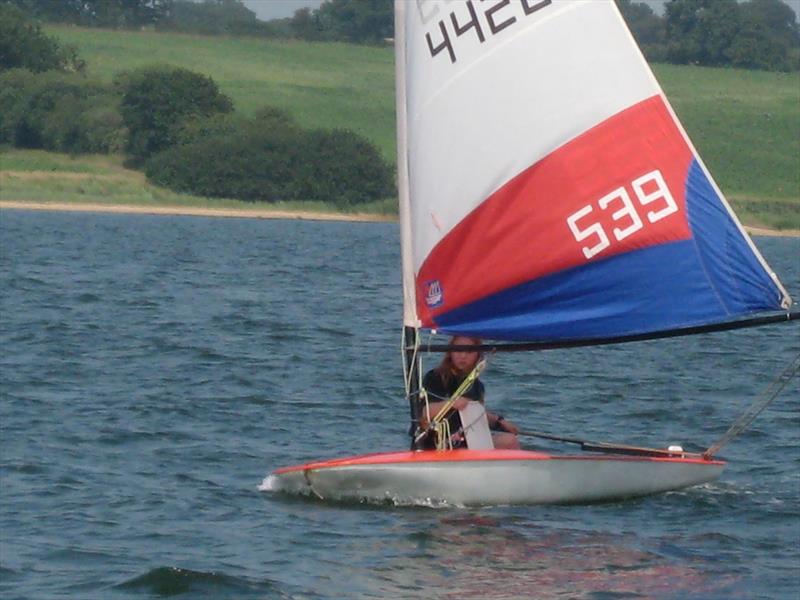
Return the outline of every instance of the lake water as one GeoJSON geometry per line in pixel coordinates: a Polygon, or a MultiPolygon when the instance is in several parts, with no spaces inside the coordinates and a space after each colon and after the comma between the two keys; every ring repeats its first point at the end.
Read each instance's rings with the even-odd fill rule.
{"type": "MultiPolygon", "coordinates": [[[[7,211],[0,212],[0,596],[6,599],[86,598],[135,599],[166,597],[259,599],[418,598],[698,598],[798,598],[800,591],[800,393],[796,378],[743,435],[721,452],[730,465],[715,484],[638,500],[589,506],[438,508],[329,504],[258,492],[258,485],[272,469],[309,460],[406,447],[407,406],[402,398],[398,230],[395,224],[327,223],[7,211]]],[[[490,406],[527,428],[592,439],[655,445],[674,443],[704,447],[714,441],[800,351],[800,332],[794,323],[749,330],[612,347],[496,356],[484,376],[490,406]]],[[[800,297],[800,239],[758,238],[756,242],[795,297],[800,297]]]]}

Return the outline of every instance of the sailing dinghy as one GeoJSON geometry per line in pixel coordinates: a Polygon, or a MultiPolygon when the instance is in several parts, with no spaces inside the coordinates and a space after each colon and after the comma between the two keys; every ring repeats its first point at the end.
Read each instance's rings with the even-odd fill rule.
{"type": "MultiPolygon", "coordinates": [[[[399,195],[404,299],[404,367],[415,442],[430,432],[420,429],[420,415],[426,412],[424,391],[420,389],[420,330],[498,340],[482,349],[540,349],[611,343],[734,328],[794,318],[788,294],[743,229],[688,138],[612,0],[395,1],[399,195]]],[[[593,502],[640,496],[699,484],[717,479],[725,465],[710,454],[689,454],[679,447],[660,450],[584,444],[585,453],[568,455],[472,446],[466,449],[411,450],[323,461],[277,469],[265,482],[265,488],[332,499],[449,503],[458,505],[593,502]]]]}

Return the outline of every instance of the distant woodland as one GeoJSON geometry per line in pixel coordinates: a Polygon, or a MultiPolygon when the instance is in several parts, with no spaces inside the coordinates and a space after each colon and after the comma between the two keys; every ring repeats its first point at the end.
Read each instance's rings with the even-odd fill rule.
{"type": "MultiPolygon", "coordinates": [[[[186,0],[1,0],[18,8],[34,19],[102,28],[134,28],[151,27],[159,30],[215,34],[291,38],[313,41],[338,41],[360,44],[381,44],[393,37],[393,0],[327,0],[314,10],[306,8],[297,11],[289,18],[263,22],[238,0],[205,0],[201,2],[186,0]]],[[[784,0],[669,0],[663,16],[656,14],[648,4],[634,0],[616,0],[629,26],[648,59],[653,62],[785,71],[800,71],[800,31],[796,15],[784,0]]],[[[491,9],[494,4],[485,7],[472,0],[478,12],[491,9]]]]}

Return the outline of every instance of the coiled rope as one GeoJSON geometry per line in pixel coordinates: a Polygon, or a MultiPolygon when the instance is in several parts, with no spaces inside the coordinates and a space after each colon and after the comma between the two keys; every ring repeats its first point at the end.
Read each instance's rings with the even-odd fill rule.
{"type": "Polygon", "coordinates": [[[453,449],[451,436],[450,425],[449,420],[443,420],[434,424],[435,431],[437,435],[437,450],[453,449]]]}

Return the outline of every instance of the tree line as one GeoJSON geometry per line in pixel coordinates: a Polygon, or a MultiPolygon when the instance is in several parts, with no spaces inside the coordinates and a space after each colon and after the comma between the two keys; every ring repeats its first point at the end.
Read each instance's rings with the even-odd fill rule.
{"type": "Polygon", "coordinates": [[[395,192],[393,170],[373,144],[349,130],[303,129],[284,111],[267,105],[250,118],[235,112],[231,99],[221,92],[211,77],[169,65],[155,65],[119,73],[109,85],[85,77],[85,63],[72,48],[63,47],[14,5],[0,3],[0,144],[68,153],[123,153],[129,167],[142,169],[152,182],[179,191],[201,196],[234,198],[247,201],[318,200],[348,207],[392,196],[395,192]]]}
{"type": "Polygon", "coordinates": [[[749,0],[742,2],[735,0],[671,0],[666,3],[664,17],[657,16],[649,5],[632,0],[616,0],[619,7],[640,47],[651,62],[783,71],[800,71],[800,31],[796,15],[790,6],[781,0],[749,0]]]}
{"type": "MultiPolygon", "coordinates": [[[[393,37],[393,0],[326,0],[316,9],[302,8],[289,18],[263,22],[239,0],[204,0],[200,2],[188,0],[0,0],[13,4],[34,18],[87,26],[131,28],[151,27],[155,29],[208,34],[244,35],[278,38],[293,38],[311,41],[337,41],[360,44],[381,44],[393,37]]],[[[800,31],[796,14],[784,0],[668,0],[663,17],[656,14],[648,4],[635,0],[615,0],[644,53],[650,61],[784,71],[800,71],[800,31]]]]}
{"type": "Polygon", "coordinates": [[[88,27],[128,29],[150,28],[167,31],[175,31],[215,35],[246,35],[270,37],[292,37],[292,32],[287,19],[265,22],[258,20],[255,13],[242,4],[240,0],[203,0],[198,2],[191,0],[0,0],[0,3],[12,4],[33,19],[56,23],[65,23],[88,27]]]}

